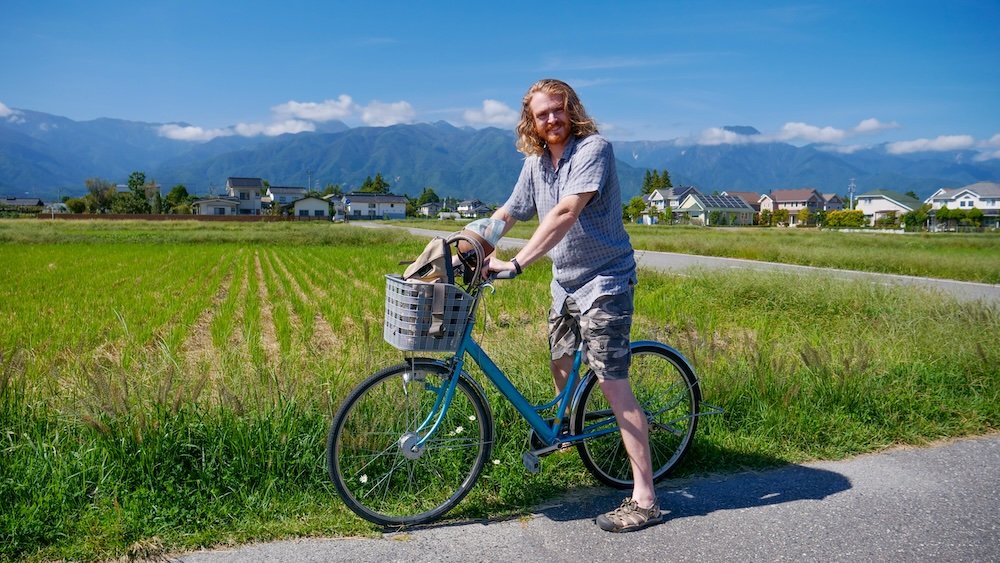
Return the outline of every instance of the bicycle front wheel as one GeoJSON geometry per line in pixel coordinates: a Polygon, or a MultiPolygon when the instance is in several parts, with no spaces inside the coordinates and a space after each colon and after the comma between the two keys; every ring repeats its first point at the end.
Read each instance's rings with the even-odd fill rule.
{"type": "Polygon", "coordinates": [[[348,507],[362,518],[384,526],[414,525],[436,519],[456,505],[472,488],[489,456],[493,439],[492,414],[478,387],[464,374],[459,378],[452,401],[435,428],[452,373],[443,365],[431,362],[412,362],[385,369],[368,378],[349,395],[334,418],[328,438],[328,470],[339,494],[348,507]]]}
{"type": "MultiPolygon", "coordinates": [[[[629,380],[634,394],[646,415],[649,426],[649,439],[654,482],[664,478],[679,464],[691,445],[697,427],[701,393],[695,374],[680,354],[669,347],[656,343],[633,343],[629,380]]],[[[600,481],[613,487],[625,489],[633,486],[631,463],[618,431],[579,443],[577,448],[584,465],[600,481]]],[[[617,426],[617,421],[596,377],[589,377],[574,414],[574,433],[592,432],[613,425],[617,426]]]]}

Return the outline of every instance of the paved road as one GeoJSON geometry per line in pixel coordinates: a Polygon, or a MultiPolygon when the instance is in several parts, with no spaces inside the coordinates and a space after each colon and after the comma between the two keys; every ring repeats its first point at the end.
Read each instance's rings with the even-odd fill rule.
{"type": "Polygon", "coordinates": [[[618,493],[605,489],[588,489],[538,508],[531,518],[434,526],[375,539],[313,539],[277,542],[216,551],[203,551],[176,556],[178,560],[192,563],[350,561],[535,561],[558,562],[599,561],[947,561],[951,562],[1000,561],[1000,434],[920,448],[897,449],[843,461],[794,465],[772,470],[665,482],[658,487],[660,504],[669,511],[665,523],[630,534],[610,534],[597,529],[592,517],[619,501],[618,493]]]}
{"type": "MultiPolygon", "coordinates": [[[[937,279],[900,275],[875,273],[795,265],[730,258],[700,256],[666,252],[644,251],[636,250],[637,265],[642,268],[679,273],[694,269],[750,269],[760,271],[776,271],[839,277],[846,280],[862,280],[880,284],[917,286],[955,298],[961,301],[976,301],[1000,307],[1000,285],[937,279]]],[[[415,228],[404,228],[412,234],[429,237],[451,234],[449,232],[415,228]]],[[[525,244],[525,239],[503,238],[499,246],[503,248],[518,248],[525,244]]],[[[403,228],[376,223],[360,223],[356,224],[371,228],[403,228]]]]}

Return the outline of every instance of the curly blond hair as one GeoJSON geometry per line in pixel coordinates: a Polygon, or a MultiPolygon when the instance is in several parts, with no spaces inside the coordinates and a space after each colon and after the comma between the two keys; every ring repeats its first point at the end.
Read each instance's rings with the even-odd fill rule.
{"type": "Polygon", "coordinates": [[[546,145],[535,129],[533,116],[529,106],[532,96],[538,92],[543,92],[549,95],[562,97],[563,107],[568,114],[573,136],[582,137],[598,133],[596,122],[589,116],[579,98],[571,86],[561,80],[553,79],[542,79],[533,84],[524,96],[522,102],[521,118],[515,130],[517,136],[516,147],[518,151],[528,156],[543,154],[546,145]]]}

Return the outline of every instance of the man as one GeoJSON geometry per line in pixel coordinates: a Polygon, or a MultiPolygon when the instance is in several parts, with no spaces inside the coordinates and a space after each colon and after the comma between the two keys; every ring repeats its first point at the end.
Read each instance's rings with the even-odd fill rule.
{"type": "Polygon", "coordinates": [[[572,366],[573,355],[581,338],[586,344],[586,360],[596,376],[619,422],[622,438],[631,462],[634,485],[632,495],[613,511],[597,517],[596,522],[602,529],[617,532],[637,530],[662,520],[653,485],[647,422],[627,379],[631,357],[629,347],[636,268],[631,244],[622,221],[620,190],[612,147],[600,134],[573,89],[561,80],[544,79],[531,86],[523,99],[516,148],[526,156],[520,176],[508,201],[492,215],[505,223],[504,234],[519,220],[526,220],[537,214],[542,220],[528,242],[509,262],[491,257],[486,267],[489,272],[513,271],[519,273],[547,253],[553,262],[552,305],[549,316],[551,370],[557,389],[563,389],[572,366]]]}

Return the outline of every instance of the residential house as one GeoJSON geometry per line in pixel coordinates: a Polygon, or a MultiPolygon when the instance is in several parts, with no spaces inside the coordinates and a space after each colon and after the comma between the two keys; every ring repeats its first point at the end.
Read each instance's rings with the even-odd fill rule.
{"type": "Polygon", "coordinates": [[[381,194],[362,192],[353,192],[343,196],[343,202],[349,219],[402,219],[406,217],[406,206],[408,201],[405,196],[390,194],[381,194]]]}
{"type": "Polygon", "coordinates": [[[895,213],[897,217],[905,213],[918,209],[921,204],[919,200],[910,196],[889,190],[877,189],[858,195],[855,200],[855,209],[862,211],[869,225],[874,226],[878,220],[895,213]]]}
{"type": "Polygon", "coordinates": [[[227,196],[233,198],[237,198],[238,204],[237,213],[243,215],[260,215],[262,207],[261,204],[261,193],[264,187],[263,180],[258,178],[229,177],[226,182],[227,196]]]}
{"type": "Polygon", "coordinates": [[[443,205],[439,202],[428,202],[422,205],[421,205],[418,211],[419,215],[427,217],[436,217],[443,207],[443,205]]]}
{"type": "Polygon", "coordinates": [[[235,215],[239,214],[240,200],[236,198],[225,196],[212,196],[204,198],[199,198],[192,203],[192,213],[199,215],[235,215]]]}
{"type": "Polygon", "coordinates": [[[461,201],[456,208],[456,210],[462,217],[469,218],[477,218],[490,216],[492,214],[492,210],[478,199],[461,201]]]}
{"type": "Polygon", "coordinates": [[[795,226],[799,223],[798,214],[802,209],[807,209],[812,213],[823,209],[825,199],[817,190],[808,188],[800,189],[774,190],[767,194],[762,195],[760,199],[760,211],[768,210],[772,212],[784,209],[788,211],[789,217],[789,226],[795,226]]]}
{"type": "Polygon", "coordinates": [[[678,207],[677,211],[688,216],[692,222],[702,224],[706,226],[737,225],[752,225],[755,211],[747,202],[737,196],[717,195],[705,195],[695,192],[688,194],[678,207]]]}
{"type": "Polygon", "coordinates": [[[328,194],[321,197],[330,204],[329,205],[332,210],[332,219],[335,221],[342,221],[345,215],[346,209],[344,202],[344,197],[341,195],[328,194]]]}
{"type": "Polygon", "coordinates": [[[265,196],[270,198],[272,205],[285,206],[305,197],[307,192],[306,188],[302,187],[294,187],[272,186],[267,189],[265,196]]]}
{"type": "MultiPolygon", "coordinates": [[[[979,182],[958,188],[941,188],[924,201],[932,206],[930,213],[933,219],[936,211],[942,208],[969,210],[975,208],[983,212],[982,226],[989,228],[1000,228],[1000,184],[991,182],[979,182]]],[[[936,221],[932,220],[932,230],[936,230],[938,226],[936,221]]]]}
{"type": "Polygon", "coordinates": [[[45,205],[42,199],[36,198],[23,198],[12,196],[5,196],[0,202],[0,204],[6,208],[28,208],[41,207],[45,205]]]}
{"type": "Polygon", "coordinates": [[[737,197],[741,199],[753,208],[755,212],[760,212],[760,206],[761,194],[756,192],[746,191],[724,191],[719,195],[737,197]]]}
{"type": "Polygon", "coordinates": [[[660,218],[667,208],[670,208],[672,212],[672,218],[664,218],[665,221],[672,222],[677,215],[679,206],[685,197],[692,193],[698,193],[695,188],[689,186],[687,187],[676,187],[656,189],[642,197],[646,206],[639,220],[640,224],[654,224],[658,223],[660,218]]]}
{"type": "Polygon", "coordinates": [[[330,202],[323,198],[312,196],[306,196],[284,205],[285,208],[291,208],[293,217],[302,218],[326,219],[330,216],[330,202]]]}
{"type": "Polygon", "coordinates": [[[823,194],[822,193],[824,200],[823,211],[835,211],[842,210],[845,208],[843,200],[835,193],[831,193],[827,194],[823,194]]]}

